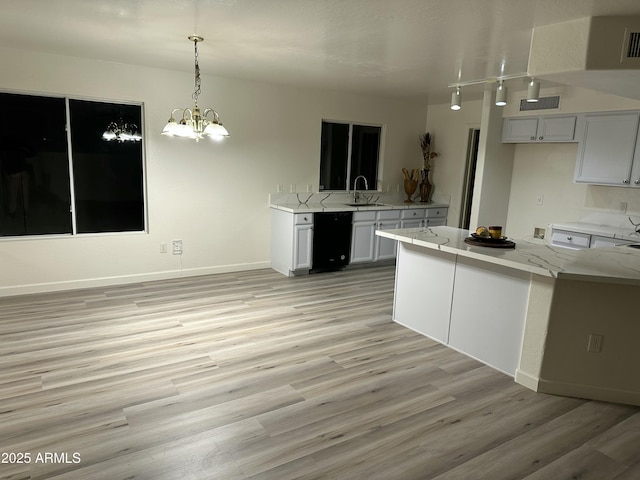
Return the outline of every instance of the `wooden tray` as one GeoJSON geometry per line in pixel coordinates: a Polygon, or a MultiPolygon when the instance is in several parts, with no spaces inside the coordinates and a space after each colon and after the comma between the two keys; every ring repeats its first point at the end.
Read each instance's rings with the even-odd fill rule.
{"type": "Polygon", "coordinates": [[[498,239],[489,238],[473,237],[464,238],[464,242],[471,245],[476,246],[488,247],[493,248],[515,248],[516,244],[512,241],[506,238],[502,238],[498,239]]]}

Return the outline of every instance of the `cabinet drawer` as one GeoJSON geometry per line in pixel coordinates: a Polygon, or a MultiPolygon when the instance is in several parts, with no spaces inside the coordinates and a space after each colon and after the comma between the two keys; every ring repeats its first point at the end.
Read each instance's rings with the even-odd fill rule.
{"type": "Polygon", "coordinates": [[[352,221],[354,222],[367,221],[375,221],[376,217],[376,211],[357,211],[353,213],[352,221]]]}
{"type": "Polygon", "coordinates": [[[294,224],[297,225],[302,225],[313,224],[313,213],[307,213],[303,214],[295,214],[294,217],[294,224]]]}
{"type": "Polygon", "coordinates": [[[429,218],[425,220],[426,226],[432,227],[439,226],[445,226],[446,224],[446,218],[440,217],[432,217],[434,218],[429,218]]]}
{"type": "Polygon", "coordinates": [[[565,247],[578,249],[579,248],[589,248],[590,240],[591,235],[587,234],[574,232],[569,231],[553,230],[551,241],[552,245],[565,247]]]}
{"type": "Polygon", "coordinates": [[[448,212],[448,208],[431,208],[426,210],[426,218],[439,218],[446,217],[448,212]]]}
{"type": "Polygon", "coordinates": [[[590,240],[590,248],[608,247],[612,246],[621,245],[626,245],[634,242],[622,239],[609,237],[599,236],[592,236],[590,240]]]}
{"type": "Polygon", "coordinates": [[[377,216],[378,220],[398,220],[400,219],[401,211],[399,210],[381,210],[377,212],[377,216]]]}
{"type": "Polygon", "coordinates": [[[426,214],[426,209],[408,209],[403,211],[402,212],[401,217],[403,220],[408,219],[421,219],[425,218],[426,214]]]}

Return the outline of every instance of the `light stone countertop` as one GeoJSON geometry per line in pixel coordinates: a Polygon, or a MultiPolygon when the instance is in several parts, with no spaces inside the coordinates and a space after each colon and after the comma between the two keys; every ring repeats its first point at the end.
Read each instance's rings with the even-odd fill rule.
{"type": "Polygon", "coordinates": [[[493,248],[469,245],[463,241],[469,235],[469,231],[452,227],[440,226],[389,230],[377,230],[376,235],[423,247],[442,251],[548,277],[612,283],[619,283],[640,285],[640,250],[624,246],[608,247],[592,249],[574,250],[515,239],[510,239],[516,243],[516,248],[493,248]]]}
{"type": "Polygon", "coordinates": [[[305,213],[355,211],[386,210],[437,208],[448,208],[448,204],[438,203],[398,203],[366,204],[355,206],[348,205],[345,203],[339,203],[335,202],[309,203],[271,203],[270,208],[286,211],[290,213],[305,213]]]}

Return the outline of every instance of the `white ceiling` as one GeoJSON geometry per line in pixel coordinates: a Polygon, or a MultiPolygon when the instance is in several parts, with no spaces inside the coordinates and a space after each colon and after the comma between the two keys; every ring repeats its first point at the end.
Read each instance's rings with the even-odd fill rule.
{"type": "Polygon", "coordinates": [[[498,76],[504,62],[504,76],[526,73],[532,27],[597,15],[640,15],[640,0],[51,0],[2,0],[0,20],[0,45],[4,47],[39,51],[188,71],[193,71],[193,46],[186,36],[196,33],[206,39],[199,47],[200,65],[203,74],[389,95],[429,97],[429,102],[448,101],[451,83],[498,76]]]}

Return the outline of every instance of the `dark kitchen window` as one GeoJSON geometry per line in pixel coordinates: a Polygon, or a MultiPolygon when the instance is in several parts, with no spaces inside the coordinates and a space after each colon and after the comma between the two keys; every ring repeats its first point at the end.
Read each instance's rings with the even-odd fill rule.
{"type": "Polygon", "coordinates": [[[0,237],[43,235],[145,231],[145,225],[143,152],[142,141],[107,141],[101,137],[110,123],[134,125],[141,131],[142,105],[121,104],[18,94],[0,93],[0,110],[11,113],[0,118],[1,137],[0,142],[0,237]]]}
{"type": "MultiPolygon", "coordinates": [[[[320,190],[347,191],[353,188],[354,180],[359,176],[364,176],[367,180],[368,189],[373,190],[377,189],[377,181],[379,161],[382,127],[323,121],[322,123],[321,138],[320,190]]],[[[364,190],[364,182],[358,182],[358,190],[364,190]]]]}

